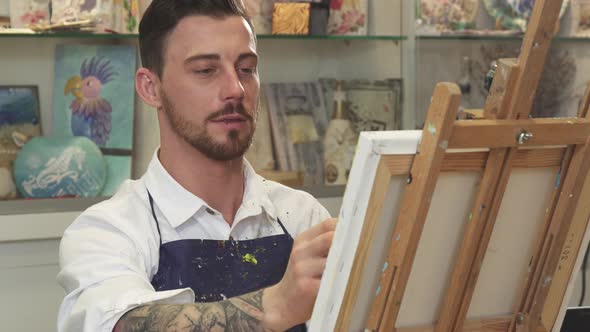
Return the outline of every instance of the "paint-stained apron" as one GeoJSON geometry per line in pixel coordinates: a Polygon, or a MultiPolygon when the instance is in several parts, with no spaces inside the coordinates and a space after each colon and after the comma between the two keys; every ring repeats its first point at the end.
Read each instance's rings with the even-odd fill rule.
{"type": "MultiPolygon", "coordinates": [[[[152,195],[148,192],[153,217],[156,224],[160,240],[158,272],[153,277],[151,282],[156,291],[162,291],[190,287],[195,292],[195,302],[215,302],[242,295],[271,286],[279,282],[282,278],[286,269],[294,241],[282,223],[276,219],[285,234],[271,236],[250,240],[237,241],[233,240],[212,240],[188,239],[173,241],[162,244],[159,223],[154,210],[154,204],[152,195]]],[[[287,330],[291,332],[306,332],[305,323],[287,330]]]]}

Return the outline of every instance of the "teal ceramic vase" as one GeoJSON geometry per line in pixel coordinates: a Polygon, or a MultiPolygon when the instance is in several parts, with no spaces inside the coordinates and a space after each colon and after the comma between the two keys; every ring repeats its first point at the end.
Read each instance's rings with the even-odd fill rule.
{"type": "Polygon", "coordinates": [[[106,181],[107,173],[106,163],[100,150],[96,144],[86,137],[34,137],[24,145],[18,154],[14,163],[14,176],[17,188],[24,197],[31,198],[80,197],[92,197],[100,194],[106,181]]]}

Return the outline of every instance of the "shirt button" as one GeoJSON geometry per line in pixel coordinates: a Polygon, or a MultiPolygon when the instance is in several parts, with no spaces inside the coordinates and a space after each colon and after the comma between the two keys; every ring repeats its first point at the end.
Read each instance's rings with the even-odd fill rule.
{"type": "Polygon", "coordinates": [[[211,209],[207,207],[206,209],[207,210],[205,211],[211,215],[215,215],[215,212],[211,209]]]}

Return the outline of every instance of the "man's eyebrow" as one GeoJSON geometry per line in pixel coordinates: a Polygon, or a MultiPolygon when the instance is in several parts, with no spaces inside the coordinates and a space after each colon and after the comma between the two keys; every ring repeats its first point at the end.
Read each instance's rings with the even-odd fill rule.
{"type": "Polygon", "coordinates": [[[219,60],[220,58],[219,54],[198,54],[191,56],[186,59],[185,59],[184,63],[187,64],[188,64],[194,61],[203,60],[219,60]]]}
{"type": "Polygon", "coordinates": [[[238,62],[249,58],[253,58],[257,60],[258,59],[258,55],[257,54],[252,52],[247,52],[249,53],[244,53],[240,54],[238,58],[238,62]]]}

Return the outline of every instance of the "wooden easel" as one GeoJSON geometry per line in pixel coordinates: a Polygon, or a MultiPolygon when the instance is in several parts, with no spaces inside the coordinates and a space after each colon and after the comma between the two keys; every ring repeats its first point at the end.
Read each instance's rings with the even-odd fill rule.
{"type": "MultiPolygon", "coordinates": [[[[367,319],[366,328],[371,331],[434,331],[438,332],[463,331],[551,331],[554,327],[578,254],[582,249],[582,238],[587,229],[590,210],[582,204],[578,205],[581,196],[588,197],[590,193],[590,181],[586,181],[590,165],[590,87],[585,96],[577,118],[541,119],[529,119],[529,115],[553,35],[556,30],[562,0],[537,0],[528,27],[519,59],[501,59],[480,120],[454,120],[461,93],[456,85],[445,82],[437,85],[427,117],[416,157],[412,160],[404,160],[405,156],[387,156],[379,166],[377,176],[384,178],[393,175],[402,164],[410,164],[408,179],[385,261],[377,292],[367,319]],[[531,258],[527,275],[523,279],[518,302],[511,315],[475,321],[466,321],[467,314],[512,168],[515,163],[535,167],[541,164],[560,168],[545,219],[538,232],[535,254],[531,258]],[[469,153],[449,154],[446,149],[490,148],[483,158],[483,171],[478,192],[474,200],[452,274],[435,325],[408,329],[395,329],[396,323],[430,204],[440,172],[446,168],[460,169],[479,157],[469,153]],[[522,150],[531,147],[538,147],[538,150],[522,150]]],[[[335,331],[347,331],[367,249],[359,244],[335,331]]],[[[370,201],[380,208],[386,185],[376,180],[370,201]]],[[[374,230],[369,226],[363,228],[361,239],[370,238],[374,230]]],[[[373,212],[369,212],[365,220],[377,218],[373,212]]]]}

